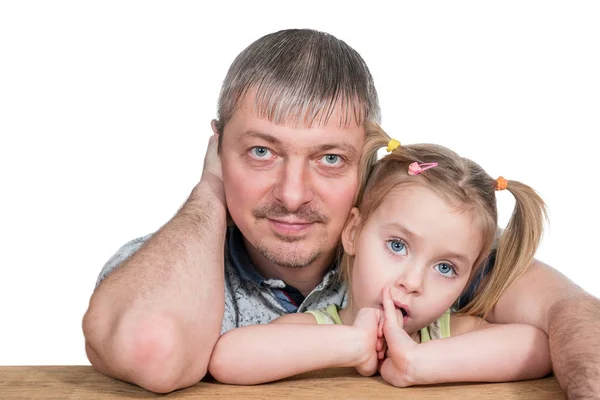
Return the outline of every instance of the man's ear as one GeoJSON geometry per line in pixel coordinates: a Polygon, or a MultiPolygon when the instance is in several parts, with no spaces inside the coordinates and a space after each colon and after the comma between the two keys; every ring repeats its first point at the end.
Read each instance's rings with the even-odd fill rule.
{"type": "Polygon", "coordinates": [[[355,242],[359,226],[360,226],[361,219],[359,211],[356,207],[352,208],[352,209],[342,233],[342,243],[345,253],[351,256],[355,256],[355,242]]]}
{"type": "Polygon", "coordinates": [[[211,127],[213,131],[214,135],[216,135],[218,138],[219,133],[217,127],[217,120],[215,119],[214,118],[211,122],[211,127]]]}

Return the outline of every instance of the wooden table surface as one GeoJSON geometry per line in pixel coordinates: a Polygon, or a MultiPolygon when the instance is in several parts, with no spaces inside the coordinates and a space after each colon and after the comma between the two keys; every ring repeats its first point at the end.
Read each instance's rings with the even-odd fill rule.
{"type": "Polygon", "coordinates": [[[313,372],[273,383],[254,386],[232,386],[220,384],[213,381],[202,382],[190,388],[174,392],[164,396],[153,394],[133,385],[109,378],[95,371],[89,366],[34,366],[30,367],[0,367],[0,400],[23,399],[31,400],[40,399],[82,400],[95,399],[147,399],[161,397],[176,399],[195,399],[216,397],[230,399],[266,399],[273,400],[281,398],[324,399],[384,399],[394,398],[399,399],[445,399],[452,398],[471,399],[564,399],[565,396],[554,377],[522,382],[491,384],[457,384],[399,388],[391,387],[378,376],[369,378],[360,376],[352,369],[335,369],[313,372]]]}

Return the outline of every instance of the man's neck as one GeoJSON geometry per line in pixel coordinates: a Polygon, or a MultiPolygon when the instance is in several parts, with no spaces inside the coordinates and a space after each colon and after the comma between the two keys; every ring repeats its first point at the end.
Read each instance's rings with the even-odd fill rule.
{"type": "Polygon", "coordinates": [[[250,260],[260,274],[267,279],[278,279],[295,288],[305,297],[317,286],[321,283],[325,274],[329,269],[333,262],[335,254],[332,254],[327,257],[321,257],[308,266],[299,268],[282,267],[269,261],[244,239],[244,244],[250,260]]]}

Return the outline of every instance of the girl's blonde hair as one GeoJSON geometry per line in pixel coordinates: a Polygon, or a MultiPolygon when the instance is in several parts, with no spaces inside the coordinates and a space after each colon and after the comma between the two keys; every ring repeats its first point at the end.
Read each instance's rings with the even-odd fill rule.
{"type": "MultiPolygon", "coordinates": [[[[531,263],[541,238],[544,220],[547,216],[544,202],[532,188],[519,182],[508,180],[506,189],[515,196],[516,204],[507,227],[501,233],[498,228],[496,197],[496,181],[477,164],[442,146],[431,144],[401,145],[380,160],[376,159],[378,150],[388,145],[390,138],[377,124],[367,124],[365,143],[359,167],[359,190],[355,200],[361,216],[362,226],[393,188],[415,185],[425,186],[461,211],[470,212],[482,232],[483,246],[471,272],[466,289],[484,266],[493,247],[497,247],[495,265],[478,286],[477,291],[471,302],[460,311],[466,314],[486,316],[512,282],[519,278],[531,263]],[[424,163],[437,162],[438,166],[416,176],[408,175],[408,167],[413,162],[424,163]]],[[[350,282],[353,257],[344,254],[341,261],[342,277],[346,282],[350,282]]]]}

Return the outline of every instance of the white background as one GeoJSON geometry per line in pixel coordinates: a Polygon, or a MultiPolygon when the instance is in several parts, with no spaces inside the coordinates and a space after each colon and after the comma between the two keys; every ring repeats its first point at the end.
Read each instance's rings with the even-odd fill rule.
{"type": "MultiPolygon", "coordinates": [[[[594,1],[408,2],[393,6],[392,2],[306,1],[292,3],[257,1],[240,2],[70,1],[3,1],[0,10],[0,364],[87,364],[80,322],[102,264],[126,241],[156,230],[174,214],[200,177],[203,157],[221,83],[233,58],[254,39],[282,28],[307,27],[330,32],[354,47],[367,60],[379,92],[385,129],[404,143],[440,142],[479,162],[492,174],[529,183],[541,193],[549,206],[551,222],[537,256],[595,295],[600,296],[597,250],[598,202],[592,194],[598,191],[598,150],[591,142],[600,132],[600,7],[594,1]]],[[[498,194],[503,224],[512,210],[511,195],[507,191],[498,194]]]]}

